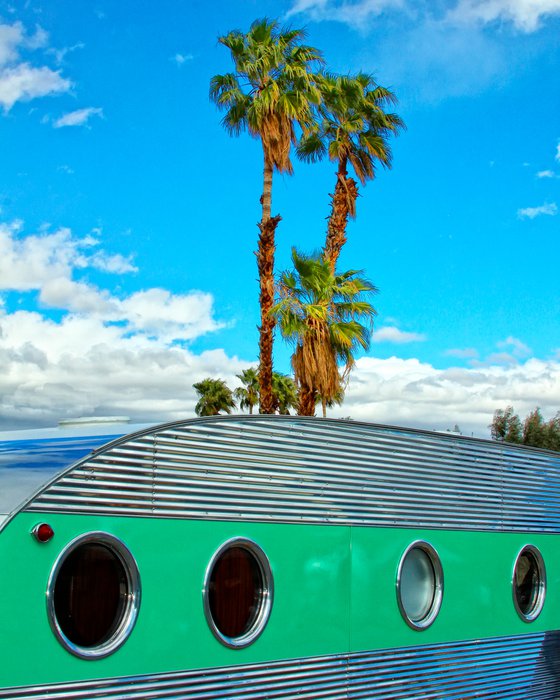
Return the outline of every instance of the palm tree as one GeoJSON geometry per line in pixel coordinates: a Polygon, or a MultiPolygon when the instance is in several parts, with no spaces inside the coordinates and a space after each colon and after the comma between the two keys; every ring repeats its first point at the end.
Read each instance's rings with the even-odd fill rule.
{"type": "Polygon", "coordinates": [[[292,365],[299,394],[298,414],[303,415],[314,415],[318,396],[325,403],[336,400],[349,373],[354,364],[354,356],[359,348],[368,349],[373,319],[377,312],[366,298],[377,290],[369,281],[358,276],[360,272],[352,270],[336,275],[331,271],[330,263],[321,256],[303,256],[293,249],[292,258],[295,270],[282,273],[278,287],[278,300],[272,311],[278,321],[283,337],[294,346],[292,365]],[[339,363],[343,364],[343,372],[339,372],[339,363]]]}
{"type": "Polygon", "coordinates": [[[297,389],[296,385],[292,377],[275,371],[273,374],[273,391],[278,412],[282,415],[289,415],[291,408],[296,408],[298,404],[297,389]]]}
{"type": "Polygon", "coordinates": [[[256,369],[252,367],[247,369],[243,370],[241,374],[236,375],[242,382],[243,386],[235,389],[234,396],[239,405],[242,410],[249,408],[249,414],[253,414],[253,408],[258,405],[259,397],[258,373],[256,369]]]}
{"type": "Polygon", "coordinates": [[[355,174],[362,184],[375,177],[376,162],[387,168],[391,168],[392,156],[387,137],[398,132],[406,126],[398,115],[384,111],[387,105],[396,103],[396,96],[389,90],[376,84],[371,75],[360,73],[355,76],[342,76],[323,74],[317,79],[322,95],[322,100],[317,110],[317,120],[314,129],[304,134],[299,143],[297,151],[299,157],[307,161],[317,161],[327,154],[330,160],[338,164],[336,184],[332,200],[324,251],[324,256],[329,261],[333,274],[342,247],[346,241],[346,229],[349,216],[355,218],[358,190],[355,180],[348,175],[348,165],[352,166],[355,174]]]}
{"type": "Polygon", "coordinates": [[[312,75],[313,68],[321,62],[320,52],[302,43],[305,37],[304,30],[281,29],[277,22],[262,19],[253,22],[247,35],[237,30],[219,38],[219,42],[230,50],[236,72],[213,76],[210,86],[210,97],[225,113],[222,123],[231,134],[238,135],[245,130],[261,141],[264,159],[263,188],[260,200],[262,208],[257,254],[260,290],[259,297],[261,316],[259,347],[260,355],[259,376],[261,413],[274,413],[274,403],[272,391],[272,361],[274,318],[270,313],[274,300],[274,271],[275,231],[281,216],[271,216],[272,181],[273,171],[292,173],[290,157],[291,144],[295,142],[295,126],[307,131],[312,123],[312,105],[318,103],[320,96],[312,75]]]}
{"type": "Polygon", "coordinates": [[[231,391],[224,381],[220,379],[206,378],[201,381],[193,385],[200,398],[195,407],[195,411],[198,416],[206,416],[217,415],[222,411],[230,415],[232,409],[235,408],[235,402],[231,391]]]}

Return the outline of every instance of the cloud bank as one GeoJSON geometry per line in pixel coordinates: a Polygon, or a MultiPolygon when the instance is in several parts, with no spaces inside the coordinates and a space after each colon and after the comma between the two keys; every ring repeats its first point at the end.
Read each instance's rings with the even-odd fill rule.
{"type": "MultiPolygon", "coordinates": [[[[198,290],[177,294],[163,288],[133,289],[127,293],[113,291],[129,276],[132,289],[137,269],[132,257],[109,253],[102,248],[100,231],[79,237],[66,228],[25,233],[21,222],[0,224],[0,428],[55,426],[59,420],[89,415],[127,415],[135,422],[156,423],[193,416],[196,399],[192,384],[208,376],[224,379],[232,389],[239,384],[236,375],[256,362],[255,358],[244,359],[229,355],[219,347],[218,333],[225,323],[216,320],[212,294],[198,290]],[[204,336],[215,337],[214,349],[196,352],[194,342],[204,336]],[[105,286],[94,285],[89,277],[106,280],[105,286]]],[[[535,359],[529,346],[512,336],[496,343],[496,352],[482,361],[476,348],[452,349],[447,354],[470,366],[441,369],[415,359],[374,358],[375,351],[358,360],[347,390],[345,403],[330,413],[335,416],[429,429],[448,429],[458,424],[464,433],[489,437],[488,427],[495,409],[512,404],[522,416],[538,405],[546,417],[556,414],[560,392],[560,355],[549,360],[535,359]]],[[[425,338],[420,334],[401,331],[394,325],[378,330],[378,339],[386,343],[417,342],[425,338]]]]}

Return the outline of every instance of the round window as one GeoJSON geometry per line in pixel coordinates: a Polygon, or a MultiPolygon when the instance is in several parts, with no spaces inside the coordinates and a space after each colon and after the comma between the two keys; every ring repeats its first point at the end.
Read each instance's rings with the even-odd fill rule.
{"type": "Polygon", "coordinates": [[[238,648],[247,646],[257,639],[264,629],[271,610],[273,593],[273,584],[270,566],[265,554],[254,542],[241,538],[236,538],[227,542],[216,552],[209,565],[206,575],[203,594],[205,614],[209,625],[214,635],[226,646],[238,648]]]}
{"type": "Polygon", "coordinates": [[[524,547],[518,555],[515,563],[513,575],[513,598],[515,607],[522,620],[530,622],[537,618],[543,608],[546,590],[546,575],[544,563],[542,556],[536,547],[529,545],[524,547]]]}
{"type": "Polygon", "coordinates": [[[408,547],[400,561],[397,577],[397,598],[400,611],[407,624],[414,629],[420,630],[429,627],[434,621],[438,614],[441,605],[443,594],[443,572],[439,558],[434,548],[426,542],[415,542],[408,547]]]}
{"type": "Polygon", "coordinates": [[[105,533],[95,532],[80,537],[69,544],[59,557],[50,576],[47,593],[47,606],[51,627],[62,644],[72,653],[82,658],[101,658],[112,653],[123,644],[134,626],[140,601],[140,584],[137,566],[131,554],[121,541],[105,533]]]}

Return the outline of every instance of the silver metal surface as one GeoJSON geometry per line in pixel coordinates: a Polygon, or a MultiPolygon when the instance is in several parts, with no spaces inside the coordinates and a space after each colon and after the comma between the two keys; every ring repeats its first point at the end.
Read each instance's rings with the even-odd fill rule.
{"type": "Polygon", "coordinates": [[[546,570],[544,560],[541,553],[537,547],[533,545],[527,545],[522,548],[517,557],[514,565],[512,579],[512,591],[514,606],[520,618],[526,622],[531,622],[537,618],[540,614],[544,605],[546,596],[546,570]],[[516,573],[519,566],[524,555],[528,555],[533,559],[537,566],[538,574],[538,579],[535,592],[533,592],[531,608],[527,611],[523,611],[518,599],[516,583],[516,573]]]}
{"type": "Polygon", "coordinates": [[[444,575],[439,555],[433,546],[427,542],[423,541],[415,541],[409,545],[402,556],[398,567],[396,580],[397,600],[399,609],[403,618],[410,627],[417,630],[423,630],[431,626],[437,617],[442,603],[444,588],[444,575]],[[426,554],[430,562],[433,571],[434,583],[429,606],[426,613],[419,618],[412,617],[403,600],[402,592],[402,583],[403,567],[407,558],[412,550],[420,550],[426,554]]]}
{"type": "Polygon", "coordinates": [[[371,700],[464,700],[487,698],[509,700],[557,700],[560,696],[560,632],[547,633],[401,648],[380,651],[287,660],[257,664],[159,674],[103,679],[0,690],[0,698],[38,700],[45,697],[51,700],[99,698],[130,699],[151,698],[204,700],[215,699],[261,700],[265,698],[353,700],[360,698],[371,700]]]}
{"type": "Polygon", "coordinates": [[[263,550],[253,541],[247,538],[235,537],[225,542],[214,554],[206,570],[203,588],[203,607],[207,622],[214,636],[223,644],[231,648],[243,648],[253,643],[263,632],[268,620],[272,607],[274,590],[272,573],[269,561],[263,550]],[[260,570],[262,585],[258,607],[248,630],[238,637],[226,636],[217,626],[212,614],[209,597],[210,580],[214,567],[219,559],[232,547],[240,547],[250,553],[254,558],[260,570]]]}
{"type": "Polygon", "coordinates": [[[135,624],[139,609],[141,597],[140,577],[137,564],[132,554],[122,541],[110,534],[103,532],[90,532],[73,539],[60,553],[52,569],[47,586],[46,600],[47,604],[47,614],[51,628],[59,641],[69,652],[78,657],[91,660],[103,658],[115,652],[126,640],[132,631],[135,624]],[[99,544],[104,546],[114,554],[122,563],[127,579],[127,590],[125,603],[119,620],[114,631],[106,641],[94,647],[85,647],[77,644],[67,637],[60,626],[55,609],[55,589],[59,571],[67,557],[78,548],[88,544],[99,544]]]}
{"type": "Polygon", "coordinates": [[[186,421],[123,437],[67,471],[25,507],[27,511],[133,515],[161,517],[272,522],[336,524],[530,532],[560,532],[560,454],[481,440],[346,421],[277,416],[226,416],[186,421]]]}

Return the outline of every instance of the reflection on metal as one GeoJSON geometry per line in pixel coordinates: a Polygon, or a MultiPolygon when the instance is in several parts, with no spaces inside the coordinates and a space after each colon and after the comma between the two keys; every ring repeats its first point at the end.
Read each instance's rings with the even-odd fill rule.
{"type": "Polygon", "coordinates": [[[0,690],[0,698],[50,699],[87,698],[188,698],[192,700],[214,698],[254,699],[267,697],[309,699],[313,698],[387,700],[396,699],[441,698],[525,698],[532,700],[556,700],[560,695],[560,632],[393,649],[371,652],[306,658],[232,667],[76,682],[0,690]]]}
{"type": "Polygon", "coordinates": [[[530,532],[560,532],[560,454],[474,439],[345,421],[273,416],[234,416],[182,422],[128,436],[95,453],[53,483],[26,508],[35,512],[63,512],[268,522],[339,524],[530,532]]]}

